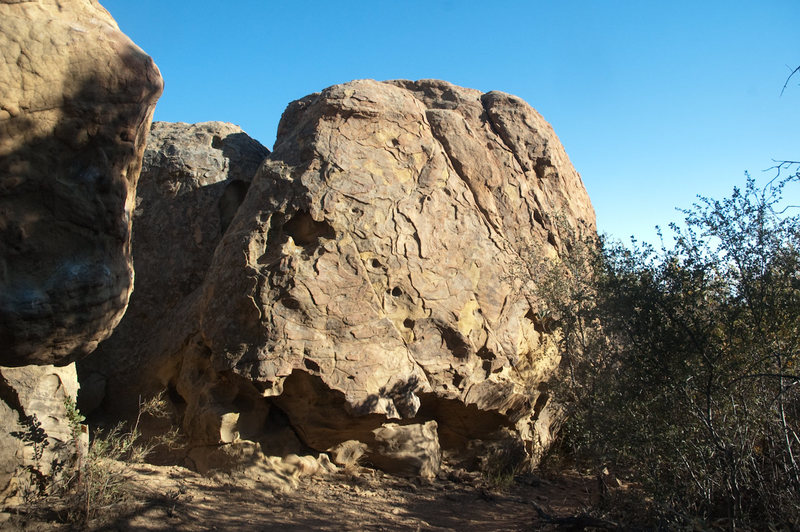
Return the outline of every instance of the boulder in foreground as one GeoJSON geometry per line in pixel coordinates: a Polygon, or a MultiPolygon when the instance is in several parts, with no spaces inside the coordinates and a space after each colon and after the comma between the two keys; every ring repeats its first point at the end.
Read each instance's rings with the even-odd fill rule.
{"type": "Polygon", "coordinates": [[[565,252],[555,214],[575,229],[594,231],[594,214],[584,187],[551,127],[521,99],[499,92],[482,93],[433,80],[381,82],[360,80],[327,89],[290,104],[281,121],[274,151],[261,168],[215,253],[201,291],[183,309],[185,329],[162,355],[161,377],[180,404],[184,427],[198,445],[223,444],[238,439],[268,443],[289,428],[304,447],[323,452],[351,439],[370,445],[367,454],[400,446],[375,436],[386,423],[421,426],[433,421],[443,454],[469,461],[468,442],[516,435],[534,461],[549,444],[554,420],[546,385],[560,361],[555,339],[537,320],[536,303],[525,296],[520,280],[508,276],[532,248],[553,258],[565,252]]]}
{"type": "Polygon", "coordinates": [[[42,0],[33,2],[0,2],[0,149],[0,357],[0,365],[65,364],[94,350],[99,342],[109,336],[125,310],[133,284],[130,244],[131,218],[144,145],[154,108],[163,86],[161,76],[152,59],[121,32],[109,14],[94,0],[42,0]]]}

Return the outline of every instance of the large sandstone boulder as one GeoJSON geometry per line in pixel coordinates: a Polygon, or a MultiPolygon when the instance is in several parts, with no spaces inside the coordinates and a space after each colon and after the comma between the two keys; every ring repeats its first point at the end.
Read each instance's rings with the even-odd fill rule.
{"type": "Polygon", "coordinates": [[[150,130],[144,155],[134,214],[132,246],[136,279],[136,287],[125,316],[110,338],[101,344],[95,353],[79,362],[82,411],[87,412],[104,401],[105,410],[118,415],[136,408],[139,394],[148,393],[147,384],[153,381],[150,370],[152,353],[158,352],[159,328],[166,323],[165,334],[170,335],[177,317],[184,311],[182,301],[201,285],[216,247],[239,206],[256,171],[270,151],[232,124],[213,122],[194,124],[155,122],[150,130]]]}
{"type": "Polygon", "coordinates": [[[133,281],[130,247],[131,217],[144,144],[154,108],[162,89],[162,79],[152,59],[126,37],[96,0],[0,0],[0,225],[0,365],[64,364],[95,349],[99,341],[109,336],[125,310],[133,281]]]}
{"type": "Polygon", "coordinates": [[[21,485],[33,482],[39,489],[51,486],[60,470],[72,472],[69,467],[86,435],[76,415],[70,420],[67,405],[73,406],[78,386],[75,366],[69,362],[92,351],[100,341],[109,336],[125,310],[133,284],[130,244],[131,219],[145,138],[163,82],[153,60],[121,33],[111,16],[95,0],[0,0],[0,245],[0,367],[0,398],[0,503],[9,505],[21,485]]]}
{"type": "Polygon", "coordinates": [[[373,458],[383,450],[412,448],[388,437],[395,432],[407,440],[416,426],[425,426],[425,438],[437,437],[443,452],[457,455],[473,439],[488,439],[511,430],[535,460],[550,441],[553,419],[545,385],[560,361],[555,340],[537,321],[535,304],[520,280],[508,275],[532,249],[554,257],[564,252],[556,215],[575,228],[594,231],[594,213],[583,185],[552,129],[538,113],[517,97],[498,92],[482,93],[433,80],[381,82],[363,80],[335,86],[290,104],[280,123],[274,151],[258,172],[242,205],[215,252],[201,293],[187,305],[181,331],[172,324],[175,342],[165,353],[161,376],[184,411],[184,426],[198,444],[213,445],[245,440],[268,442],[272,434],[290,427],[302,444],[321,452],[351,439],[366,443],[373,458]]]}

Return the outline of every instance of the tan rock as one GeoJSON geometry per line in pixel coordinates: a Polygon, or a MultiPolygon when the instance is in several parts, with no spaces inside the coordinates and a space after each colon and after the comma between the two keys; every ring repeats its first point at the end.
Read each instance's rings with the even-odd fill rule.
{"type": "Polygon", "coordinates": [[[99,341],[109,336],[125,310],[133,281],[130,248],[131,216],[143,149],[155,104],[162,90],[162,79],[152,59],[121,32],[109,14],[94,0],[45,0],[18,2],[0,1],[0,152],[0,346],[0,365],[13,366],[32,364],[64,364],[95,349],[99,341]]]}
{"type": "Polygon", "coordinates": [[[348,468],[352,468],[358,466],[368,447],[366,444],[357,440],[346,440],[327,450],[333,463],[348,468]]]}
{"type": "Polygon", "coordinates": [[[183,425],[189,429],[209,411],[237,412],[237,397],[210,401],[208,391],[222,382],[243,378],[267,403],[282,410],[302,441],[313,449],[326,450],[348,440],[371,441],[374,431],[390,420],[405,420],[402,425],[436,422],[442,449],[456,451],[472,439],[489,439],[511,427],[534,461],[548,443],[554,419],[544,385],[560,362],[555,339],[537,326],[528,292],[509,274],[532,248],[553,257],[563,253],[556,214],[573,227],[594,231],[594,213],[582,183],[549,125],[522,100],[503,93],[482,93],[433,80],[381,82],[362,80],[332,87],[290,104],[281,120],[274,152],[262,166],[236,216],[216,250],[204,284],[172,348],[161,351],[167,362],[161,376],[187,404],[183,425]]]}
{"type": "Polygon", "coordinates": [[[0,367],[0,449],[0,505],[12,505],[21,502],[18,497],[20,492],[29,489],[35,492],[40,486],[36,483],[41,479],[45,479],[44,488],[52,487],[63,473],[71,474],[77,451],[88,444],[88,433],[85,426],[79,426],[77,418],[70,422],[66,407],[66,400],[75,402],[78,389],[77,375],[74,363],[63,367],[47,366],[31,366],[12,368],[0,367]]]}
{"type": "Polygon", "coordinates": [[[384,471],[398,475],[415,477],[432,478],[439,472],[441,461],[441,451],[437,431],[437,421],[429,421],[423,424],[399,425],[395,423],[387,423],[372,431],[375,439],[368,456],[370,462],[384,471]]]}

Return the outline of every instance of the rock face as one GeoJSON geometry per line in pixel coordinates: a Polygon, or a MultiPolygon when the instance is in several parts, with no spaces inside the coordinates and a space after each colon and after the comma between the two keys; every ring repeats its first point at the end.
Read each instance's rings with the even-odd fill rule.
{"type": "Polygon", "coordinates": [[[19,368],[0,368],[0,425],[3,429],[0,433],[0,503],[4,506],[17,502],[13,497],[25,488],[34,490],[52,485],[62,471],[71,473],[70,463],[75,457],[77,447],[88,445],[88,432],[82,432],[87,427],[69,423],[66,404],[69,399],[74,406],[78,387],[77,377],[74,363],[63,367],[33,365],[19,368]],[[43,486],[36,486],[36,482],[42,482],[43,486]]]}
{"type": "Polygon", "coordinates": [[[488,439],[511,428],[535,460],[549,441],[552,418],[545,384],[560,360],[555,341],[536,320],[536,303],[525,297],[520,281],[508,275],[531,248],[554,257],[564,252],[554,214],[570,225],[594,231],[594,213],[582,183],[550,126],[521,99],[499,92],[482,93],[433,80],[381,82],[363,80],[335,86],[291,103],[281,120],[274,152],[259,170],[244,201],[215,252],[202,291],[185,310],[184,330],[165,355],[161,376],[183,410],[183,424],[193,440],[206,446],[249,439],[267,445],[274,435],[289,428],[305,446],[323,452],[351,439],[366,443],[375,463],[416,446],[436,456],[435,438],[443,452],[458,455],[472,439],[488,439]]]}
{"type": "Polygon", "coordinates": [[[95,0],[0,0],[0,173],[0,367],[0,381],[0,503],[7,505],[18,488],[26,483],[51,484],[60,467],[72,473],[69,467],[86,435],[74,416],[71,424],[65,404],[74,403],[78,385],[74,359],[93,351],[99,342],[110,335],[126,308],[133,280],[130,245],[131,218],[145,138],[162,85],[161,75],[151,59],[122,33],[110,15],[95,0]]]}
{"type": "Polygon", "coordinates": [[[162,79],[152,59],[120,32],[112,17],[94,0],[58,0],[21,1],[1,0],[0,9],[0,173],[0,365],[63,364],[90,352],[109,335],[125,311],[133,280],[130,250],[131,217],[144,143],[154,108],[162,89],[162,79]]]}
{"type": "Polygon", "coordinates": [[[150,131],[137,190],[137,200],[134,215],[132,245],[137,286],[125,316],[111,337],[100,345],[93,355],[79,362],[80,381],[84,384],[81,395],[81,411],[88,412],[105,396],[105,407],[115,413],[137,407],[138,394],[146,393],[147,383],[140,382],[139,376],[148,374],[151,354],[158,351],[159,334],[155,334],[163,323],[169,324],[165,334],[171,335],[176,316],[183,312],[182,301],[201,285],[215,249],[243,198],[256,171],[270,151],[232,124],[213,122],[194,124],[155,122],[150,131]],[[105,395],[105,388],[113,389],[114,393],[105,395]]]}

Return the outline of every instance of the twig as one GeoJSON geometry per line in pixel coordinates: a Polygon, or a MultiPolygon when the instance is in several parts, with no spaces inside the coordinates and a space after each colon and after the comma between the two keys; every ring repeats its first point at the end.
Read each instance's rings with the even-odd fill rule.
{"type": "Polygon", "coordinates": [[[780,95],[782,96],[784,92],[787,87],[790,80],[799,70],[800,72],[800,65],[793,70],[787,78],[783,87],[782,88],[780,95]]]}
{"type": "Polygon", "coordinates": [[[553,516],[546,512],[540,505],[533,501],[529,501],[537,513],[540,519],[548,523],[564,527],[570,530],[583,530],[587,528],[596,528],[608,530],[617,530],[621,529],[620,524],[612,521],[593,517],[585,513],[580,514],[576,516],[560,517],[553,516]]]}

